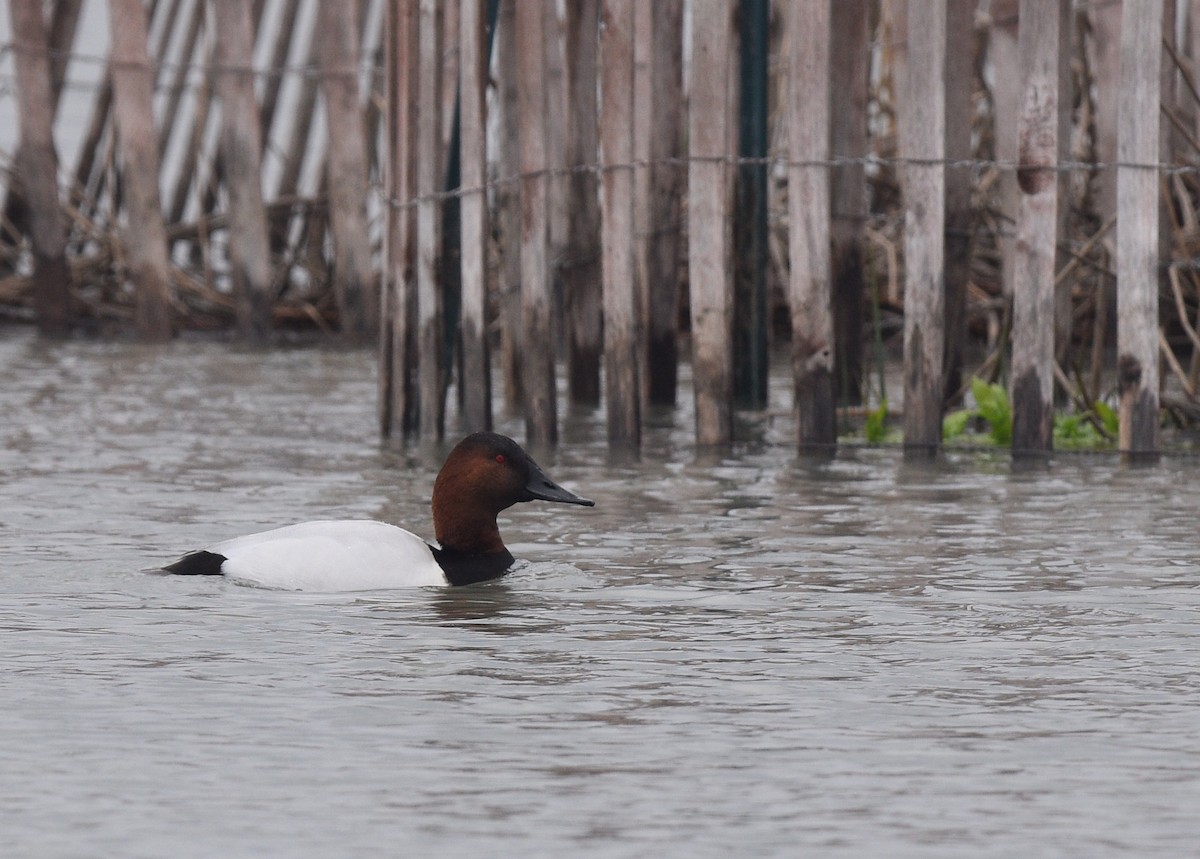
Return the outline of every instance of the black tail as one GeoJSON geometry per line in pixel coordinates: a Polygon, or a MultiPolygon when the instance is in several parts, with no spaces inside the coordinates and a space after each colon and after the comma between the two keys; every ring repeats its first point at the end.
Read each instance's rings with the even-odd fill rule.
{"type": "Polygon", "coordinates": [[[174,563],[163,567],[166,572],[181,575],[222,575],[222,564],[227,560],[225,556],[205,550],[201,550],[187,554],[174,563]]]}

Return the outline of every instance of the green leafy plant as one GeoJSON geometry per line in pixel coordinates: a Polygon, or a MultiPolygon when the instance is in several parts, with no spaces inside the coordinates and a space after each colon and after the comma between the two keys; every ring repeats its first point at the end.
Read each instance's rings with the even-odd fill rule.
{"type": "Polygon", "coordinates": [[[972,392],[977,404],[978,415],[988,423],[992,440],[998,445],[1010,445],[1012,438],[1012,411],[1007,392],[1002,385],[995,383],[987,383],[975,376],[972,380],[972,392]]]}
{"type": "MultiPolygon", "coordinates": [[[[947,414],[943,420],[943,440],[949,441],[967,434],[972,420],[981,419],[988,424],[988,440],[999,446],[1010,445],[1012,440],[1012,407],[1006,390],[1000,384],[989,384],[977,377],[972,379],[971,390],[977,408],[958,410],[947,414]]],[[[1113,409],[1100,401],[1096,401],[1090,412],[1056,415],[1054,419],[1053,436],[1055,448],[1063,450],[1081,450],[1103,448],[1117,433],[1117,416],[1113,409]]]]}
{"type": "Polygon", "coordinates": [[[1102,401],[1098,400],[1093,403],[1093,411],[1100,420],[1106,433],[1111,437],[1116,437],[1119,433],[1119,421],[1117,413],[1110,407],[1102,401]]]}
{"type": "Polygon", "coordinates": [[[1105,440],[1086,414],[1061,414],[1054,417],[1053,440],[1055,448],[1062,450],[1070,450],[1093,449],[1103,446],[1105,440]]]}
{"type": "Polygon", "coordinates": [[[948,413],[943,420],[943,439],[948,442],[964,434],[970,421],[977,414],[972,410],[963,409],[948,413]]]}
{"type": "Polygon", "coordinates": [[[874,410],[868,411],[865,427],[865,435],[868,442],[874,444],[882,444],[887,438],[887,401],[885,397],[874,410]]]}
{"type": "Polygon", "coordinates": [[[990,384],[976,377],[972,379],[971,387],[977,408],[958,410],[947,414],[943,420],[943,441],[950,441],[966,434],[972,420],[979,418],[988,424],[988,438],[993,443],[1000,446],[1011,444],[1012,434],[1012,411],[1007,392],[1000,384],[990,384]]]}

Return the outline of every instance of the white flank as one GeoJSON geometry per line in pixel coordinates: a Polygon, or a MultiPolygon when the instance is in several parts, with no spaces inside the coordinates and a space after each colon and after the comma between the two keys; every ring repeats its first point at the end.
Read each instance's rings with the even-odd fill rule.
{"type": "Polygon", "coordinates": [[[385,523],[368,520],[328,520],[302,523],[232,539],[207,547],[209,551],[226,556],[222,571],[230,580],[275,589],[325,592],[366,590],[447,584],[447,579],[424,540],[408,531],[385,523]]]}

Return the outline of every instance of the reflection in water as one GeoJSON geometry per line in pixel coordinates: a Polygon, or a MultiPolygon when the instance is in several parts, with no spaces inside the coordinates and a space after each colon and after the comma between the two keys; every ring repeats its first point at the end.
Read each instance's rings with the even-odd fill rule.
{"type": "MultiPolygon", "coordinates": [[[[503,535],[524,564],[503,580],[474,587],[327,595],[274,592],[138,572],[212,540],[306,519],[380,517],[429,536],[429,493],[446,445],[382,450],[375,440],[373,356],[343,351],[248,352],[200,342],[156,348],[83,342],[43,345],[23,333],[0,335],[4,412],[0,433],[0,630],[8,634],[0,690],[0,823],[11,855],[371,855],[394,843],[413,855],[837,855],[1190,854],[1196,842],[1200,778],[1200,599],[1193,461],[1131,471],[1106,458],[1065,459],[1037,472],[1014,472],[1005,456],[955,452],[923,463],[889,450],[845,449],[826,462],[794,455],[784,379],[772,387],[773,417],[742,417],[754,438],[727,451],[695,453],[687,393],[679,413],[655,413],[637,461],[607,455],[602,411],[572,411],[566,443],[542,464],[598,503],[584,515],[521,504],[501,516],[503,535]]],[[[520,418],[503,417],[499,429],[520,437],[520,418]]]]}

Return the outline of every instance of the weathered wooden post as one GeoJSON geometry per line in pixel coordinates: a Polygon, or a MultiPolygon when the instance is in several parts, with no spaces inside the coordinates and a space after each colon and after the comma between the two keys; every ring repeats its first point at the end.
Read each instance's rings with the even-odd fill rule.
{"type": "MultiPolygon", "coordinates": [[[[524,401],[522,360],[523,325],[520,295],[522,276],[521,250],[520,125],[518,102],[519,80],[517,65],[518,46],[515,2],[500,2],[497,35],[497,101],[501,118],[496,157],[501,182],[496,189],[495,207],[500,261],[498,273],[499,314],[501,319],[500,367],[506,408],[513,412],[519,411],[524,401]]],[[[567,4],[568,16],[576,4],[567,4]]],[[[596,303],[599,307],[599,292],[597,288],[596,303]]],[[[594,148],[589,163],[595,159],[594,148]]],[[[583,0],[585,5],[595,0],[583,0]]]]}
{"type": "MultiPolygon", "coordinates": [[[[635,3],[633,15],[633,70],[631,123],[633,128],[631,158],[633,165],[632,198],[633,268],[636,286],[637,320],[642,331],[646,331],[649,294],[649,252],[653,230],[650,207],[651,150],[654,101],[653,58],[655,30],[654,4],[635,3]]],[[[647,354],[641,354],[639,363],[643,371],[639,387],[645,402],[647,354]]]]}
{"type": "Polygon", "coordinates": [[[460,208],[461,228],[462,315],[461,331],[462,353],[462,404],[464,429],[472,431],[491,429],[490,372],[486,311],[487,293],[486,263],[488,235],[486,139],[486,91],[488,82],[485,8],[487,0],[460,0],[460,43],[461,183],[464,190],[460,208]]]}
{"type": "MultiPolygon", "coordinates": [[[[56,116],[62,90],[65,83],[66,70],[81,10],[82,0],[61,0],[54,4],[47,35],[49,53],[51,84],[51,104],[49,108],[52,126],[56,116]]],[[[3,214],[4,220],[15,228],[18,233],[26,231],[28,227],[26,220],[28,209],[18,184],[10,182],[4,191],[3,214]]],[[[12,271],[7,264],[0,263],[0,274],[12,271]]],[[[6,232],[0,232],[0,241],[7,241],[9,237],[6,232]]],[[[19,241],[19,235],[14,235],[11,240],[19,241]]],[[[20,163],[19,152],[15,160],[20,163]]]]}
{"type": "Polygon", "coordinates": [[[788,126],[790,164],[788,174],[790,279],[789,287],[792,327],[792,358],[799,447],[803,448],[827,447],[836,443],[836,410],[833,373],[834,335],[832,314],[830,220],[830,179],[827,164],[830,152],[830,0],[806,0],[791,7],[788,24],[791,60],[788,126]]]}
{"type": "Polygon", "coordinates": [[[640,373],[634,252],[633,207],[633,101],[634,67],[633,49],[635,0],[603,0],[601,10],[600,61],[603,110],[600,125],[602,162],[602,257],[607,423],[609,443],[634,448],[640,444],[640,373]]]}
{"type": "Polygon", "coordinates": [[[252,67],[253,31],[249,6],[240,0],[209,0],[209,20],[215,28],[213,48],[217,90],[221,101],[222,121],[221,148],[228,194],[230,267],[237,301],[238,326],[244,336],[263,339],[272,328],[271,278],[265,209],[261,184],[261,134],[252,67]]]}
{"type": "Polygon", "coordinates": [[[412,259],[416,243],[414,208],[409,204],[415,195],[415,133],[417,46],[416,0],[399,0],[388,5],[387,36],[387,113],[388,117],[386,186],[387,190],[385,272],[381,315],[380,424],[383,437],[402,438],[415,434],[417,427],[415,294],[412,259]]]}
{"type": "Polygon", "coordinates": [[[830,114],[831,152],[834,158],[847,160],[830,168],[829,183],[832,245],[830,271],[833,299],[835,399],[844,404],[861,403],[864,366],[863,331],[864,281],[863,228],[868,212],[867,185],[862,161],[868,154],[867,114],[870,91],[868,79],[871,52],[869,19],[871,15],[871,3],[833,1],[830,10],[831,56],[830,89],[837,99],[837,109],[830,114]]]}
{"type": "Polygon", "coordinates": [[[160,162],[153,110],[154,75],[147,49],[147,17],[142,0],[109,0],[112,47],[112,84],[125,209],[127,217],[124,246],[136,294],[135,324],[140,338],[150,341],[166,341],[173,335],[168,256],[159,189],[160,162]]]}
{"type": "MultiPolygon", "coordinates": [[[[1020,0],[992,0],[989,53],[997,82],[1016,82],[1022,79],[1018,39],[1018,29],[1020,0]]],[[[1015,163],[1018,159],[1016,130],[1020,115],[1020,88],[1013,83],[994,86],[993,100],[994,156],[1003,163],[1015,163]]],[[[1018,216],[1020,194],[1015,173],[1008,170],[1000,171],[997,181],[999,207],[1007,224],[1009,218],[1014,225],[1018,216]]],[[[1015,233],[1014,229],[1000,229],[997,238],[1001,255],[1001,288],[1003,296],[1010,299],[1013,293],[1015,233]]]]}
{"type": "Polygon", "coordinates": [[[554,366],[554,342],[551,332],[552,293],[547,260],[548,225],[547,220],[547,184],[544,172],[547,160],[544,28],[545,16],[540,2],[516,3],[517,69],[519,82],[518,107],[520,130],[521,206],[521,291],[525,346],[522,353],[527,439],[535,445],[551,445],[557,442],[557,412],[554,366]]]}
{"type": "Polygon", "coordinates": [[[944,205],[945,201],[945,105],[946,3],[942,0],[908,3],[908,41],[907,82],[900,121],[902,155],[909,160],[905,172],[905,229],[904,368],[905,390],[904,415],[904,445],[911,451],[934,451],[940,446],[943,382],[944,205]]]}
{"type": "Polygon", "coordinates": [[[730,131],[733,120],[731,57],[733,6],[732,0],[707,0],[696,9],[690,59],[691,87],[688,118],[689,164],[688,172],[689,276],[691,293],[692,353],[697,441],[699,445],[719,445],[733,441],[732,290],[730,266],[731,233],[730,131]]]}
{"type": "Polygon", "coordinates": [[[569,84],[570,90],[568,126],[568,163],[575,168],[570,177],[569,227],[563,272],[566,291],[568,392],[572,402],[588,405],[600,403],[600,359],[602,351],[602,298],[600,264],[600,214],[596,172],[584,167],[597,163],[599,138],[597,88],[599,17],[597,0],[580,0],[566,5],[567,22],[566,27],[569,84]]]}
{"type": "Polygon", "coordinates": [[[1058,194],[1059,53],[1069,14],[1070,0],[1021,0],[1019,36],[1022,82],[1018,128],[1018,184],[1021,191],[1014,261],[1012,388],[1013,427],[1012,446],[1014,455],[1048,452],[1052,448],[1053,418],[1055,257],[1057,248],[1058,194]]]}
{"type": "Polygon", "coordinates": [[[1124,3],[1121,24],[1121,57],[1117,157],[1117,231],[1119,422],[1119,448],[1128,454],[1151,455],[1158,451],[1159,406],[1157,273],[1158,269],[1158,180],[1160,91],[1162,4],[1154,2],[1124,3]]]}
{"type": "Polygon", "coordinates": [[[366,205],[369,192],[365,117],[359,95],[359,40],[355,17],[356,3],[326,3],[317,5],[317,25],[322,35],[317,43],[328,129],[326,162],[329,216],[333,241],[333,290],[337,304],[341,333],[349,340],[362,341],[375,332],[378,319],[378,303],[374,287],[366,205]]]}
{"type": "MultiPolygon", "coordinates": [[[[945,404],[961,390],[964,354],[967,332],[967,287],[971,277],[972,170],[953,165],[946,172],[945,269],[944,327],[945,337],[944,366],[944,400],[945,404]]],[[[974,32],[975,4],[951,1],[947,6],[947,37],[946,78],[944,91],[946,118],[946,156],[949,161],[968,161],[972,156],[971,137],[972,133],[975,48],[974,32]]],[[[1006,134],[1011,130],[1001,129],[999,133],[1006,134]]]]}
{"type": "Polygon", "coordinates": [[[680,161],[683,150],[683,0],[656,0],[652,5],[651,86],[650,127],[644,131],[649,137],[649,195],[644,294],[645,305],[646,351],[643,394],[646,401],[658,405],[676,405],[678,354],[677,334],[679,302],[681,233],[677,226],[681,221],[684,171],[680,161]]]}
{"type": "Polygon", "coordinates": [[[442,206],[438,196],[444,176],[443,147],[441,124],[441,67],[442,37],[441,18],[438,0],[418,0],[418,49],[416,153],[417,162],[416,179],[417,206],[416,211],[417,246],[416,250],[417,336],[419,355],[419,426],[422,437],[441,439],[444,433],[443,338],[443,299],[439,274],[441,249],[442,206]]]}
{"type": "Polygon", "coordinates": [[[68,332],[70,320],[71,272],[66,257],[66,233],[58,198],[57,159],[53,136],[52,89],[47,37],[41,0],[11,0],[10,9],[18,87],[21,138],[19,174],[22,179],[24,197],[30,209],[29,229],[34,261],[34,304],[39,332],[45,335],[60,336],[68,332]]]}
{"type": "MultiPolygon", "coordinates": [[[[559,3],[545,1],[543,29],[545,56],[546,135],[547,251],[548,275],[553,283],[560,282],[569,232],[569,216],[570,181],[565,169],[568,162],[568,133],[570,88],[567,66],[574,58],[566,55],[565,20],[559,16],[559,3]]],[[[556,299],[552,310],[557,321],[561,308],[560,302],[556,299]]],[[[556,347],[561,338],[555,336],[556,347]]]]}

